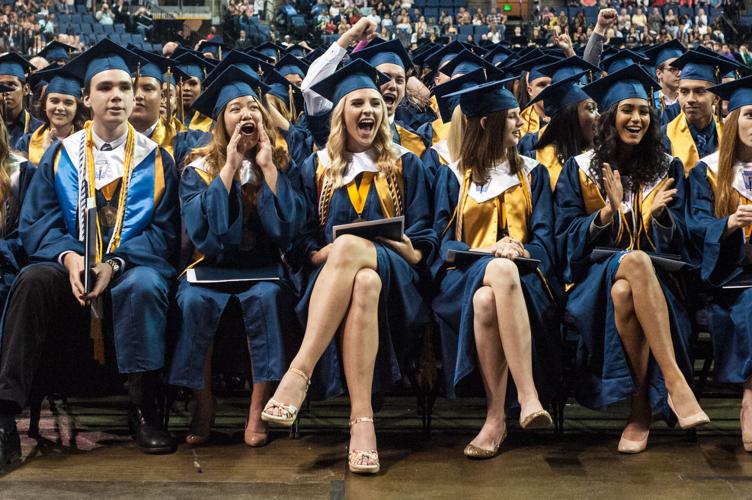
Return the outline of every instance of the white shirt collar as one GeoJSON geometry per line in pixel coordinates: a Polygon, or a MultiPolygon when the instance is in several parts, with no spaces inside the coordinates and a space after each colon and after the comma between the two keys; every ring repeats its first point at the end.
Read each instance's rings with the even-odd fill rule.
{"type": "MultiPolygon", "coordinates": [[[[111,145],[111,149],[115,149],[125,143],[127,136],[127,127],[126,132],[121,136],[114,140],[108,143],[111,145]]],[[[95,148],[98,150],[107,142],[100,138],[96,133],[92,126],[92,140],[93,138],[95,148]]]]}
{"type": "Polygon", "coordinates": [[[159,118],[154,124],[142,133],[148,137],[152,137],[151,136],[159,123],[159,118]]]}

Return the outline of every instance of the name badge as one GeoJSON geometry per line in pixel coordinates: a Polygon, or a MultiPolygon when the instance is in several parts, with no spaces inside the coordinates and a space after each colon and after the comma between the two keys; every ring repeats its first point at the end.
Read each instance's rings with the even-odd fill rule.
{"type": "Polygon", "coordinates": [[[744,170],[742,170],[742,176],[745,188],[748,193],[752,193],[752,167],[745,166],[744,170]]]}
{"type": "Polygon", "coordinates": [[[108,178],[111,174],[111,168],[108,160],[106,156],[100,156],[95,162],[95,171],[96,179],[100,180],[108,178]]]}

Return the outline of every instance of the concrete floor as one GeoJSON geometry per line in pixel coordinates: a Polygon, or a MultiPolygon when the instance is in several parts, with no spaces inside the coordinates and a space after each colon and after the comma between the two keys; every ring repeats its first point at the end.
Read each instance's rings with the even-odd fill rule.
{"type": "MultiPolygon", "coordinates": [[[[389,399],[377,417],[382,473],[375,477],[360,477],[347,473],[345,459],[347,406],[344,400],[314,405],[302,422],[300,439],[292,440],[281,430],[267,447],[253,450],[242,445],[242,430],[246,401],[240,398],[223,399],[212,446],[194,449],[183,446],[172,456],[147,456],[140,453],[126,436],[123,400],[73,401],[67,410],[60,409],[56,418],[46,411],[42,424],[43,443],[24,437],[24,463],[0,478],[0,499],[51,498],[187,499],[210,498],[360,499],[591,498],[752,498],[752,454],[744,453],[738,431],[738,401],[713,399],[702,402],[713,421],[692,443],[683,431],[667,429],[663,423],[655,423],[648,452],[635,456],[618,455],[616,445],[626,412],[624,408],[614,408],[604,413],[592,412],[573,405],[567,409],[564,435],[556,436],[551,432],[525,432],[514,427],[498,458],[480,463],[463,458],[462,449],[479,427],[483,411],[482,400],[439,401],[435,410],[434,431],[429,439],[421,434],[412,398],[389,399]]],[[[188,414],[179,408],[171,428],[178,434],[184,431],[188,414]]]]}

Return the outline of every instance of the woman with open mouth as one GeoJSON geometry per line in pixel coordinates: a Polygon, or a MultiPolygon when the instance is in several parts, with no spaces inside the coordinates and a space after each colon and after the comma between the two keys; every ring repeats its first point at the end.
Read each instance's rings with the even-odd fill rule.
{"type": "Polygon", "coordinates": [[[679,273],[674,273],[687,259],[687,240],[684,210],[685,192],[684,170],[681,161],[665,154],[662,147],[658,113],[650,104],[652,91],[659,86],[640,66],[633,64],[584,87],[583,91],[597,102],[601,111],[592,150],[571,158],[565,164],[555,190],[556,237],[559,255],[564,261],[564,279],[568,286],[566,309],[569,325],[579,336],[574,385],[578,401],[586,407],[600,409],[630,397],[630,415],[618,446],[619,453],[639,453],[646,449],[653,412],[672,422],[674,413],[682,430],[709,423],[709,419],[699,405],[687,381],[692,374],[691,355],[692,325],[684,303],[679,273]],[[655,253],[676,255],[656,262],[655,253]]]}
{"type": "Polygon", "coordinates": [[[752,127],[752,76],[710,88],[708,90],[728,103],[728,111],[718,151],[704,158],[690,171],[687,213],[687,222],[693,245],[694,255],[700,267],[702,279],[714,299],[708,309],[708,322],[714,348],[715,380],[720,383],[743,386],[743,395],[740,422],[744,450],[752,453],[752,323],[749,318],[752,307],[752,289],[748,285],[752,264],[746,251],[752,231],[752,127]]]}
{"type": "Polygon", "coordinates": [[[380,468],[373,417],[372,392],[390,388],[402,377],[406,357],[416,348],[417,330],[429,322],[429,312],[417,288],[423,264],[436,247],[436,237],[431,227],[428,185],[425,170],[415,155],[393,143],[385,104],[378,87],[388,78],[360,58],[313,86],[313,90],[335,104],[327,146],[308,158],[302,168],[303,193],[308,207],[308,218],[303,234],[289,258],[300,266],[305,280],[303,296],[297,307],[298,314],[306,328],[301,347],[261,416],[266,421],[291,426],[297,417],[317,365],[315,389],[324,397],[338,396],[346,390],[339,375],[343,370],[351,404],[350,437],[348,458],[349,470],[358,473],[375,474],[380,468]],[[375,221],[404,216],[404,233],[401,241],[364,238],[352,235],[333,237],[333,226],[360,221],[375,221]]]}
{"type": "Polygon", "coordinates": [[[183,224],[194,250],[190,268],[216,274],[216,268],[240,272],[239,280],[256,271],[257,282],[209,284],[190,283],[185,274],[180,278],[176,297],[182,318],[180,331],[170,371],[169,384],[194,389],[196,405],[186,441],[190,446],[208,443],[217,408],[211,389],[212,347],[215,333],[222,320],[236,311],[241,318],[251,358],[252,391],[244,437],[246,445],[256,447],[266,445],[268,438],[267,426],[261,419],[261,411],[272,393],[273,383],[281,379],[288,359],[285,346],[294,336],[294,293],[281,258],[298,234],[304,211],[297,172],[284,149],[276,146],[276,131],[256,89],[269,90],[267,86],[235,66],[231,66],[213,80],[193,106],[205,116],[211,116],[215,123],[210,143],[192,151],[181,179],[180,190],[183,224]]]}
{"type": "Polygon", "coordinates": [[[41,71],[29,78],[35,79],[42,78],[48,79],[48,83],[41,100],[41,107],[44,111],[43,124],[31,133],[23,134],[14,147],[27,157],[32,164],[37,165],[45,152],[55,140],[62,140],[82,128],[88,114],[81,101],[81,83],[73,77],[57,68],[49,71],[41,71]]]}
{"type": "Polygon", "coordinates": [[[432,306],[439,325],[447,396],[453,397],[474,387],[479,374],[485,389],[487,404],[486,420],[480,432],[463,451],[468,458],[485,459],[495,457],[507,435],[506,407],[511,406],[506,398],[509,374],[513,380],[520,409],[520,426],[525,429],[549,428],[553,421],[541,402],[552,402],[559,378],[559,317],[554,295],[559,286],[545,277],[553,275],[554,259],[552,197],[546,168],[533,159],[519,156],[516,149],[523,123],[517,101],[500,80],[471,87],[445,96],[459,99],[459,109],[467,121],[458,160],[438,170],[435,186],[434,230],[441,235],[440,251],[432,266],[432,272],[440,287],[432,306]],[[477,260],[462,264],[450,257],[449,251],[475,251],[477,260]],[[537,388],[545,389],[541,398],[537,388]]]}

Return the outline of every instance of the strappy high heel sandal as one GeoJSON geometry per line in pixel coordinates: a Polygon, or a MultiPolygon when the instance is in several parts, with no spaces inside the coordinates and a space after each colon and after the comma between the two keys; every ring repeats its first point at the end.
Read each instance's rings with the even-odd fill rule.
{"type": "MultiPolygon", "coordinates": [[[[354,473],[365,474],[375,474],[379,472],[380,468],[379,458],[377,449],[364,451],[360,450],[350,450],[348,447],[348,462],[349,470],[354,473]]],[[[373,417],[360,417],[352,419],[349,423],[350,428],[359,423],[367,422],[374,423],[373,417]]]]}
{"type": "Polygon", "coordinates": [[[300,407],[305,399],[310,383],[310,379],[300,370],[290,367],[287,373],[292,373],[300,377],[304,380],[306,385],[303,397],[299,403],[295,404],[286,404],[278,401],[273,398],[269,399],[262,412],[261,417],[263,421],[277,424],[282,426],[289,427],[293,425],[298,415],[300,407]]]}

